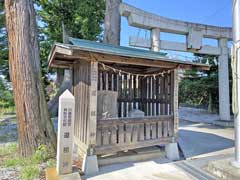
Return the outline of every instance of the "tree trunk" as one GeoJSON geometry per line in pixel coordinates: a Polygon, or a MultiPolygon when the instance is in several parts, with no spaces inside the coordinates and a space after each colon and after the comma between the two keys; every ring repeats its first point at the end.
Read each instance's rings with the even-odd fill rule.
{"type": "Polygon", "coordinates": [[[64,77],[59,89],[56,95],[53,99],[48,102],[48,109],[50,113],[51,117],[53,117],[57,116],[58,112],[58,106],[59,98],[63,92],[67,89],[70,91],[71,91],[72,85],[72,71],[67,69],[65,69],[64,72],[64,77]]]}
{"type": "Polygon", "coordinates": [[[121,17],[119,11],[119,6],[121,2],[121,0],[106,0],[106,8],[104,26],[104,38],[103,42],[109,44],[116,45],[120,45],[120,35],[121,17]]]}
{"type": "MultiPolygon", "coordinates": [[[[59,89],[56,95],[53,99],[48,102],[48,109],[50,113],[51,117],[53,117],[57,116],[58,112],[58,104],[60,95],[67,89],[71,91],[72,85],[72,71],[68,69],[63,69],[65,70],[59,69],[57,69],[57,79],[56,81],[57,85],[60,85],[59,89]]],[[[69,33],[66,29],[65,25],[62,22],[63,39],[63,43],[69,43],[69,33]]]]}
{"type": "Polygon", "coordinates": [[[213,105],[212,94],[213,93],[209,92],[209,96],[208,105],[208,111],[212,113],[213,111],[213,105]]]}
{"type": "Polygon", "coordinates": [[[37,29],[34,8],[32,0],[5,0],[6,24],[8,36],[9,59],[10,77],[12,82],[18,129],[19,154],[23,156],[28,156],[34,153],[35,150],[39,145],[44,144],[56,150],[56,137],[48,112],[41,79],[39,47],[37,36],[37,29]]]}

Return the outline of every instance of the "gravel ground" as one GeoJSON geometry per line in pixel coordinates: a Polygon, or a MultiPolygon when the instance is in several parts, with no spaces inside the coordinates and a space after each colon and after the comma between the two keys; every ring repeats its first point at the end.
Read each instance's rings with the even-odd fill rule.
{"type": "Polygon", "coordinates": [[[19,180],[19,173],[20,169],[18,168],[11,168],[13,167],[3,168],[1,166],[0,171],[0,176],[1,180],[19,180]]]}

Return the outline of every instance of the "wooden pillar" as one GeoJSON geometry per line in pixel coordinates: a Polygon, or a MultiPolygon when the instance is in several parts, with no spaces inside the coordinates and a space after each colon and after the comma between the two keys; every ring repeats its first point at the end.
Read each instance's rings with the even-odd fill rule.
{"type": "Polygon", "coordinates": [[[96,144],[96,138],[97,120],[97,91],[98,73],[98,62],[94,61],[92,61],[90,66],[90,88],[89,95],[90,93],[89,105],[89,112],[90,118],[89,116],[88,133],[88,144],[90,152],[89,151],[90,155],[93,155],[93,148],[96,144]]]}
{"type": "Polygon", "coordinates": [[[179,84],[178,79],[178,69],[175,69],[173,73],[174,73],[173,78],[174,78],[173,89],[173,108],[174,124],[174,136],[176,138],[172,140],[175,141],[176,141],[178,137],[178,129],[179,123],[178,108],[178,82],[179,84]]]}

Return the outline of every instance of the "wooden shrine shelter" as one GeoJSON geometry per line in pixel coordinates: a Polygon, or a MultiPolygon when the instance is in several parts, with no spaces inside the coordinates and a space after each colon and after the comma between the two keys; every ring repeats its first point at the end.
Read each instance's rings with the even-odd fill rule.
{"type": "Polygon", "coordinates": [[[195,68],[201,70],[208,70],[210,66],[202,64],[178,60],[170,59],[163,54],[144,50],[110,45],[78,39],[70,38],[70,44],[55,44],[53,47],[49,57],[49,67],[57,68],[72,69],[73,83],[72,91],[75,97],[74,142],[83,153],[91,155],[94,154],[99,155],[139,148],[157,145],[164,145],[177,141],[178,123],[178,69],[186,69],[195,68]]]}

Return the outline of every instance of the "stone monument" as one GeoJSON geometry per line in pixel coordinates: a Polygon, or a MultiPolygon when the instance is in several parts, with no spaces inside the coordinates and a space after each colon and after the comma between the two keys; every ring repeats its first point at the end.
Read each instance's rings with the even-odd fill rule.
{"type": "Polygon", "coordinates": [[[74,121],[74,96],[69,92],[71,91],[67,90],[60,96],[59,100],[59,104],[58,123],[58,128],[57,149],[57,174],[60,175],[71,173],[72,173],[72,159],[73,141],[74,121]]]}
{"type": "Polygon", "coordinates": [[[46,171],[46,180],[81,180],[80,176],[78,172],[73,173],[72,168],[73,141],[74,121],[74,116],[75,110],[74,112],[75,104],[75,99],[74,97],[69,90],[66,90],[59,98],[58,120],[58,128],[57,133],[58,131],[57,144],[57,167],[55,168],[47,168],[46,171]]]}
{"type": "Polygon", "coordinates": [[[118,117],[118,109],[117,104],[118,92],[114,91],[110,91],[102,90],[103,91],[98,91],[97,100],[97,115],[98,119],[101,119],[114,118],[118,117]]]}

